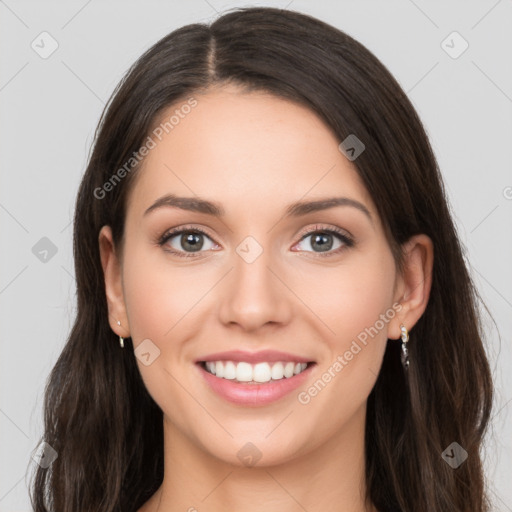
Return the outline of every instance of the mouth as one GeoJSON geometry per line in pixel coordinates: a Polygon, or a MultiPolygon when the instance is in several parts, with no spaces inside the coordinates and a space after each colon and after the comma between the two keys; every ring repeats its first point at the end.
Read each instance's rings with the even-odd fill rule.
{"type": "Polygon", "coordinates": [[[305,383],[318,363],[312,361],[261,361],[253,363],[246,361],[241,361],[222,359],[197,361],[196,365],[208,388],[221,398],[238,406],[251,407],[262,406],[272,403],[290,396],[294,390],[305,383]]]}

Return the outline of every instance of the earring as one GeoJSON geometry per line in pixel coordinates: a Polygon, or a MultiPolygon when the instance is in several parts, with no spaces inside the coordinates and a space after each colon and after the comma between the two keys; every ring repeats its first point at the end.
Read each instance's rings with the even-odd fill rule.
{"type": "MultiPolygon", "coordinates": [[[[123,348],[124,348],[124,338],[120,336],[119,335],[119,339],[120,347],[123,348]]],[[[117,321],[117,323],[120,327],[121,324],[120,321],[117,321]]]]}
{"type": "Polygon", "coordinates": [[[408,332],[404,325],[400,324],[401,333],[402,347],[401,345],[402,350],[401,359],[402,364],[405,370],[408,370],[409,364],[408,350],[406,345],[409,340],[408,332]]]}

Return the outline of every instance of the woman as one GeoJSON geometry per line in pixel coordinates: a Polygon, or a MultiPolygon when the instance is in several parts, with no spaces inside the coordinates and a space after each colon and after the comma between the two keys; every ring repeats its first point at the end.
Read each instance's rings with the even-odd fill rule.
{"type": "Polygon", "coordinates": [[[272,8],[246,8],[223,15],[210,25],[193,24],[172,32],[147,51],[127,73],[104,112],[76,203],[74,248],[78,301],[77,317],[67,344],[50,375],[45,400],[45,442],[59,454],[47,469],[38,467],[31,492],[35,511],[59,511],[291,510],[396,511],[489,511],[479,450],[491,414],[492,384],[478,317],[477,299],[449,211],[438,166],[421,123],[402,89],[375,56],[348,35],[310,16],[272,8]]]}

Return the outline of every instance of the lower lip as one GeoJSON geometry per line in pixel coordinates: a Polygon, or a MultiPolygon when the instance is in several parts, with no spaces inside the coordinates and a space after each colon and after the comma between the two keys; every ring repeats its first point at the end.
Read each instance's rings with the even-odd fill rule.
{"type": "Polygon", "coordinates": [[[200,371],[206,381],[213,391],[228,401],[237,404],[247,406],[259,406],[268,404],[278,400],[284,397],[300,386],[308,377],[316,363],[310,363],[304,371],[291,377],[259,384],[239,383],[236,381],[217,377],[205,370],[201,364],[197,363],[200,371]]]}

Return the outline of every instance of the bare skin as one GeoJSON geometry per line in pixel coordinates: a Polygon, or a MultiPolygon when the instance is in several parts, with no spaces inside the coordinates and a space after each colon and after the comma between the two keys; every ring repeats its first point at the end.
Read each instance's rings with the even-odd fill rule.
{"type": "Polygon", "coordinates": [[[430,291],[433,256],[432,241],[425,235],[417,235],[403,247],[406,254],[404,274],[398,274],[376,208],[350,161],[337,149],[340,142],[312,111],[268,94],[243,92],[231,86],[195,96],[199,104],[149,152],[129,198],[123,255],[113,248],[110,227],[104,226],[99,236],[111,328],[120,336],[132,338],[135,347],[148,338],[161,352],[148,367],[136,360],[146,387],[163,412],[165,471],[163,484],[138,512],[219,511],[315,512],[320,511],[368,512],[377,510],[364,502],[364,432],[367,399],[379,373],[387,340],[399,340],[401,322],[410,332],[426,308],[430,291]],[[300,355],[317,363],[301,391],[307,390],[331,368],[331,381],[305,404],[300,402],[296,391],[268,405],[256,407],[234,405],[213,392],[201,377],[194,361],[202,355],[236,349],[254,352],[271,348],[300,355]],[[156,200],[167,193],[216,201],[226,210],[224,218],[165,206],[143,214],[156,200]],[[286,207],[293,202],[343,196],[360,202],[369,210],[372,220],[352,205],[338,206],[297,217],[284,217],[286,207]],[[349,350],[354,339],[387,312],[387,322],[340,371],[333,373],[333,363],[349,350]],[[173,227],[202,228],[207,234],[198,236],[202,248],[194,253],[180,234],[160,245],[154,241],[173,227]],[[315,233],[338,227],[355,241],[351,248],[335,235],[326,235],[333,244],[328,257],[315,243],[315,233]],[[264,252],[249,264],[235,250],[250,235],[264,252]],[[250,441],[262,456],[255,465],[248,468],[236,454],[250,441]],[[166,249],[193,255],[187,258],[174,255],[166,249]]]}

